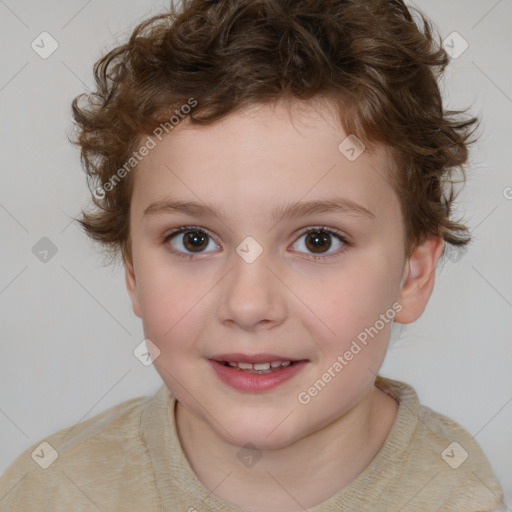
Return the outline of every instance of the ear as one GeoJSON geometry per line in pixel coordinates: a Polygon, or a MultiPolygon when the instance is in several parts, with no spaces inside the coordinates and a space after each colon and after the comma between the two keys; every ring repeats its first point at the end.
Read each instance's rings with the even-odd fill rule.
{"type": "Polygon", "coordinates": [[[125,271],[125,275],[126,287],[132,303],[132,308],[135,315],[141,318],[141,314],[136,285],[136,280],[133,262],[130,258],[130,260],[124,260],[125,271]]]}
{"type": "Polygon", "coordinates": [[[439,237],[431,235],[425,242],[417,246],[405,265],[404,274],[402,281],[399,302],[402,306],[402,310],[395,315],[395,322],[406,324],[413,322],[419,318],[423,312],[431,295],[434,286],[436,265],[442,253],[444,244],[443,240],[439,237]]]}

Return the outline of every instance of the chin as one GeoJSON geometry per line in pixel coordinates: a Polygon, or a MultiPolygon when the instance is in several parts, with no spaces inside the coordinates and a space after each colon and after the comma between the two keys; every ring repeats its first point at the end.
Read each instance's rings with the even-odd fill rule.
{"type": "Polygon", "coordinates": [[[262,450],[275,450],[287,447],[297,441],[301,436],[301,432],[297,431],[294,424],[283,419],[287,415],[282,415],[278,418],[272,415],[267,418],[255,417],[255,415],[245,415],[225,419],[222,424],[226,431],[217,425],[213,426],[218,434],[223,437],[225,441],[232,445],[243,448],[249,443],[262,450]]]}

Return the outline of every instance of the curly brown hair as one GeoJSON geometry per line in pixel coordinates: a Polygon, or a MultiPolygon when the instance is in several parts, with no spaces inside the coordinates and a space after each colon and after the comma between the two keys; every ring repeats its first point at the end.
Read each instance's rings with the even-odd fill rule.
{"type": "Polygon", "coordinates": [[[455,246],[465,246],[471,239],[467,227],[449,218],[455,198],[453,172],[461,171],[463,183],[470,139],[479,123],[476,117],[461,117],[466,111],[444,110],[438,80],[450,59],[440,43],[436,42],[432,24],[418,9],[414,11],[422,23],[417,23],[402,0],[185,0],[178,10],[172,2],[169,11],[145,20],[136,27],[127,43],[113,49],[94,64],[97,91],[77,96],[71,105],[77,131],[73,143],[81,147],[81,160],[87,175],[95,211],[83,211],[79,222],[91,238],[101,242],[114,259],[120,252],[124,261],[131,261],[129,218],[133,176],[129,171],[137,166],[134,157],[144,135],[155,134],[155,127],[164,123],[170,128],[169,117],[184,112],[184,105],[196,105],[187,111],[187,122],[206,125],[253,104],[285,100],[326,98],[335,105],[341,125],[347,133],[355,134],[370,150],[373,144],[380,143],[388,147],[394,163],[389,179],[400,200],[408,257],[414,248],[432,234],[455,246]]]}

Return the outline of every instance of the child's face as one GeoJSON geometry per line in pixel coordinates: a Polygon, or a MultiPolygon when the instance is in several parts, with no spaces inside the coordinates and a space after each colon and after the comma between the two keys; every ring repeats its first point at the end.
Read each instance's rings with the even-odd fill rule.
{"type": "Polygon", "coordinates": [[[290,119],[285,108],[257,107],[204,128],[183,124],[149,152],[136,171],[131,213],[133,267],[127,264],[127,282],[135,313],[142,318],[146,337],[162,351],[153,363],[175,398],[228,442],[241,446],[249,441],[261,448],[276,448],[288,445],[333,421],[366,396],[383,361],[398,300],[405,275],[404,232],[399,202],[386,177],[387,156],[382,149],[371,155],[367,150],[351,162],[337,148],[347,135],[337,126],[332,112],[319,107],[297,110],[290,119]],[[286,204],[338,199],[359,205],[361,209],[321,211],[278,219],[286,204]],[[215,361],[302,361],[268,374],[247,373],[215,361]],[[216,214],[174,211],[165,204],[178,201],[211,205],[216,214]],[[178,233],[165,241],[171,230],[192,225],[199,234],[178,233]],[[348,243],[321,231],[338,230],[348,243]]]}

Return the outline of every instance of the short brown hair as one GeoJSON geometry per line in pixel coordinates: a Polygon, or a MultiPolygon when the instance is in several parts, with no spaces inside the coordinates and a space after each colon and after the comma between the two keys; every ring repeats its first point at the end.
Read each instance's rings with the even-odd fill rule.
{"type": "MultiPolygon", "coordinates": [[[[282,100],[326,98],[336,104],[341,124],[347,133],[354,134],[370,149],[373,143],[383,143],[390,149],[394,165],[389,179],[400,200],[408,256],[431,233],[458,247],[470,242],[468,227],[449,218],[455,198],[453,172],[459,170],[465,182],[464,165],[468,156],[469,139],[478,125],[477,117],[460,118],[465,111],[445,111],[437,81],[449,61],[440,41],[436,42],[431,22],[419,11],[415,10],[424,27],[416,22],[402,0],[185,0],[179,10],[171,3],[170,11],[150,18],[137,26],[126,44],[114,48],[94,64],[97,91],[77,96],[71,104],[77,132],[73,143],[80,146],[82,163],[87,174],[90,191],[108,182],[126,163],[137,148],[143,135],[154,133],[155,127],[195,97],[197,105],[187,116],[187,122],[207,125],[253,104],[282,100]],[[79,107],[81,98],[88,101],[79,107]]],[[[102,198],[93,193],[94,212],[83,211],[79,221],[89,236],[103,244],[109,253],[131,261],[129,217],[133,177],[126,172],[102,198]]]]}

